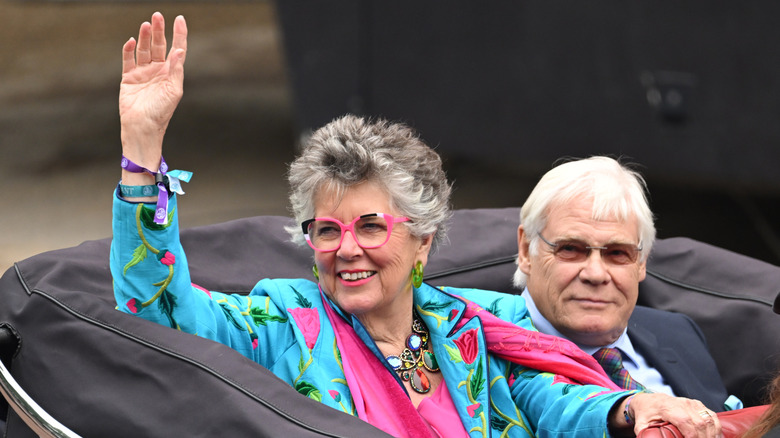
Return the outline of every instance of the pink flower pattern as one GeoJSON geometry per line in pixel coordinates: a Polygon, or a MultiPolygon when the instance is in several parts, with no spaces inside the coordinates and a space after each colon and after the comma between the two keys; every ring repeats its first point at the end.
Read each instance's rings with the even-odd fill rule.
{"type": "Polygon", "coordinates": [[[310,351],[315,344],[315,343],[320,331],[320,323],[318,311],[313,308],[296,308],[287,310],[293,317],[299,329],[303,334],[307,347],[310,351]]]}
{"type": "Polygon", "coordinates": [[[479,350],[477,329],[471,329],[466,331],[458,338],[454,340],[460,352],[462,359],[468,364],[472,364],[478,355],[479,350]]]}
{"type": "Polygon", "coordinates": [[[175,256],[171,253],[169,251],[165,251],[160,259],[160,262],[165,265],[170,266],[174,264],[175,262],[175,256]]]}
{"type": "Polygon", "coordinates": [[[136,298],[132,298],[126,304],[131,313],[136,314],[138,313],[138,304],[136,298]]]}

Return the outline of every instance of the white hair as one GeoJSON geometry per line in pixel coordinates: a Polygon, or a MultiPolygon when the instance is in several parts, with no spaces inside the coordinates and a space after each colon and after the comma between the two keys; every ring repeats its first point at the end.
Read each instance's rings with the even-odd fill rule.
{"type": "MultiPolygon", "coordinates": [[[[592,211],[592,219],[597,220],[613,217],[621,221],[626,221],[636,217],[641,248],[640,261],[646,260],[654,243],[656,232],[651,211],[645,194],[647,189],[645,181],[640,174],[612,158],[600,156],[570,161],[553,168],[544,175],[537,184],[522,207],[520,214],[520,221],[524,228],[525,235],[529,242],[529,253],[536,256],[539,242],[538,235],[546,226],[551,208],[569,203],[576,199],[589,198],[593,200],[592,211]]],[[[513,282],[516,287],[523,289],[527,281],[526,274],[518,267],[514,275],[513,282]]]]}

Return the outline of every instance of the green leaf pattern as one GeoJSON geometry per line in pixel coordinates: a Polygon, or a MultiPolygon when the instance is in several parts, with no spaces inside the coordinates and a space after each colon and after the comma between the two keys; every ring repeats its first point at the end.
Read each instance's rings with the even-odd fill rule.
{"type": "Polygon", "coordinates": [[[144,260],[147,256],[147,251],[146,246],[142,244],[134,250],[132,259],[124,266],[123,274],[126,274],[128,269],[134,266],[144,260]]]}
{"type": "Polygon", "coordinates": [[[240,323],[238,321],[234,314],[230,305],[226,302],[219,302],[219,305],[222,310],[225,317],[227,321],[231,323],[235,328],[244,331],[246,331],[245,327],[240,323]]]}
{"type": "Polygon", "coordinates": [[[304,395],[317,401],[322,401],[322,394],[313,384],[304,381],[300,381],[295,385],[295,389],[300,393],[304,395]]]}
{"type": "Polygon", "coordinates": [[[469,383],[469,388],[471,395],[472,399],[477,399],[478,395],[481,393],[485,386],[485,380],[483,370],[482,362],[480,360],[475,372],[473,374],[469,383]]]}
{"type": "Polygon", "coordinates": [[[255,325],[259,325],[266,326],[268,322],[273,322],[286,323],[288,320],[288,318],[277,315],[272,315],[265,310],[259,307],[252,307],[249,311],[249,316],[254,320],[255,325]]]}
{"type": "Polygon", "coordinates": [[[169,322],[171,328],[178,329],[179,327],[173,315],[173,312],[176,305],[176,296],[174,295],[165,288],[159,299],[158,304],[160,311],[168,318],[169,322]]]}

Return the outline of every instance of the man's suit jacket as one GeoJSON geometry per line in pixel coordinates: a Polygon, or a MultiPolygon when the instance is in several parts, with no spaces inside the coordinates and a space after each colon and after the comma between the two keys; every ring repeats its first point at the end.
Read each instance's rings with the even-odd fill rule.
{"type": "Polygon", "coordinates": [[[717,412],[724,411],[724,403],[728,395],[715,363],[707,347],[706,341],[699,327],[688,316],[678,313],[663,311],[637,305],[629,320],[627,333],[635,349],[655,368],[659,371],[676,395],[700,400],[710,409],[717,412]]]}

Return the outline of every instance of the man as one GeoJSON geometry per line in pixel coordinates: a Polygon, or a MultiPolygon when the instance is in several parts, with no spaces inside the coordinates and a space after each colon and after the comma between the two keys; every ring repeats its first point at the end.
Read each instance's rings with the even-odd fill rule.
{"type": "Polygon", "coordinates": [[[645,278],[647,257],[656,238],[653,220],[645,195],[645,183],[641,176],[611,158],[594,157],[566,163],[554,168],[542,177],[521,209],[521,224],[518,230],[518,267],[514,279],[515,286],[523,289],[532,320],[539,331],[569,339],[589,354],[596,354],[602,347],[616,347],[624,368],[632,379],[651,391],[697,399],[715,412],[740,407],[740,402],[726,404],[728,395],[701,331],[691,319],[685,315],[636,306],[639,283],[645,278]]]}

